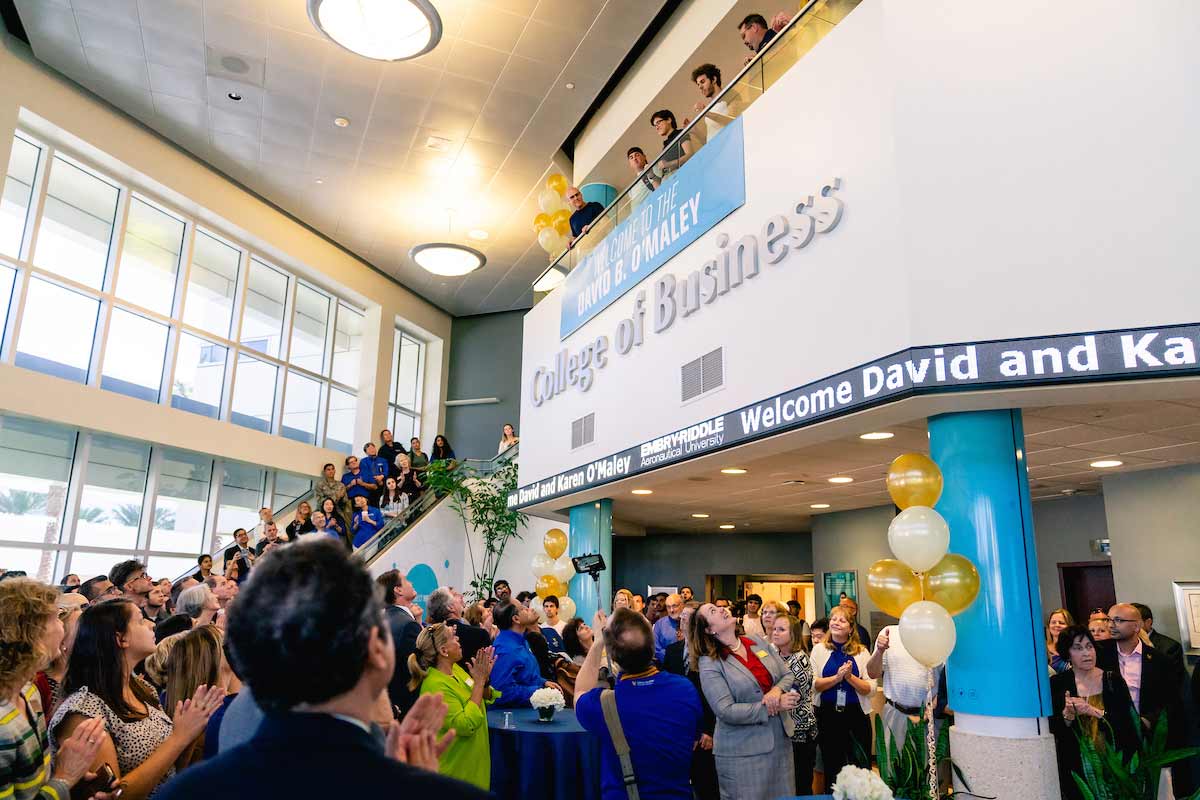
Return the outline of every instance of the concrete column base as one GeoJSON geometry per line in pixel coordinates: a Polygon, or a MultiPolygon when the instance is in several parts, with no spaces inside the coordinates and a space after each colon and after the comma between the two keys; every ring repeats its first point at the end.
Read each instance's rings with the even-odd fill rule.
{"type": "MultiPolygon", "coordinates": [[[[970,783],[970,792],[1000,800],[1060,800],[1055,744],[1050,733],[1020,738],[1007,738],[963,731],[953,725],[950,730],[950,749],[953,760],[970,783]]],[[[955,778],[954,787],[956,791],[968,789],[955,778]]]]}

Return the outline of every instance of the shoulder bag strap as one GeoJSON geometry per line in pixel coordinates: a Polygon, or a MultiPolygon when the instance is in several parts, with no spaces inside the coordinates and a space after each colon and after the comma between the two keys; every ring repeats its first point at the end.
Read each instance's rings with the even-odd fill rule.
{"type": "Polygon", "coordinates": [[[617,755],[621,766],[623,780],[629,800],[640,800],[640,797],[630,755],[630,749],[619,718],[614,691],[605,689],[601,694],[601,704],[604,718],[617,755]]]}

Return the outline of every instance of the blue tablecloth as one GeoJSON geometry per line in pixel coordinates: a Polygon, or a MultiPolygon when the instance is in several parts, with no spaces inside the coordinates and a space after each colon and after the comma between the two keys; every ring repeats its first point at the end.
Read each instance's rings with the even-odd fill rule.
{"type": "Polygon", "coordinates": [[[511,710],[513,729],[503,730],[504,709],[489,709],[488,718],[491,759],[491,791],[502,800],[598,800],[600,796],[600,750],[598,740],[580,726],[572,710],[560,709],[551,723],[539,723],[534,709],[511,710]]]}

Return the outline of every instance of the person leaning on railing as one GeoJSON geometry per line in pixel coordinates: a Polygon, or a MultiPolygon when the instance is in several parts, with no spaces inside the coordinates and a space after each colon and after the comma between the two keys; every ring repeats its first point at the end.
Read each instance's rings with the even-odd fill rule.
{"type": "Polygon", "coordinates": [[[670,109],[663,109],[653,113],[650,119],[651,126],[662,139],[664,153],[658,165],[664,176],[676,171],[692,156],[696,149],[690,133],[682,133],[679,128],[676,117],[670,109]]]}

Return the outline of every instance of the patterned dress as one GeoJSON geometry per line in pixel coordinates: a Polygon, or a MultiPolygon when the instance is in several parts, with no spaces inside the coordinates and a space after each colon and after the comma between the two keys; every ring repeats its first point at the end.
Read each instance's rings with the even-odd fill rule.
{"type": "Polygon", "coordinates": [[[813,741],[817,738],[817,724],[812,702],[812,694],[814,678],[810,659],[806,653],[796,652],[789,655],[784,661],[796,679],[792,689],[801,695],[801,703],[790,711],[794,724],[794,731],[792,741],[803,743],[813,741]]]}
{"type": "MultiPolygon", "coordinates": [[[[55,711],[49,727],[52,743],[57,750],[55,731],[68,714],[74,713],[89,718],[100,718],[104,720],[106,731],[113,740],[117,755],[121,775],[126,775],[142,764],[173,732],[173,723],[164,711],[156,705],[147,704],[147,716],[141,719],[125,721],[99,697],[89,691],[87,687],[83,687],[64,699],[55,711]]],[[[163,777],[155,791],[175,775],[175,769],[173,765],[163,777]]],[[[135,676],[132,680],[142,680],[135,676]]]]}

